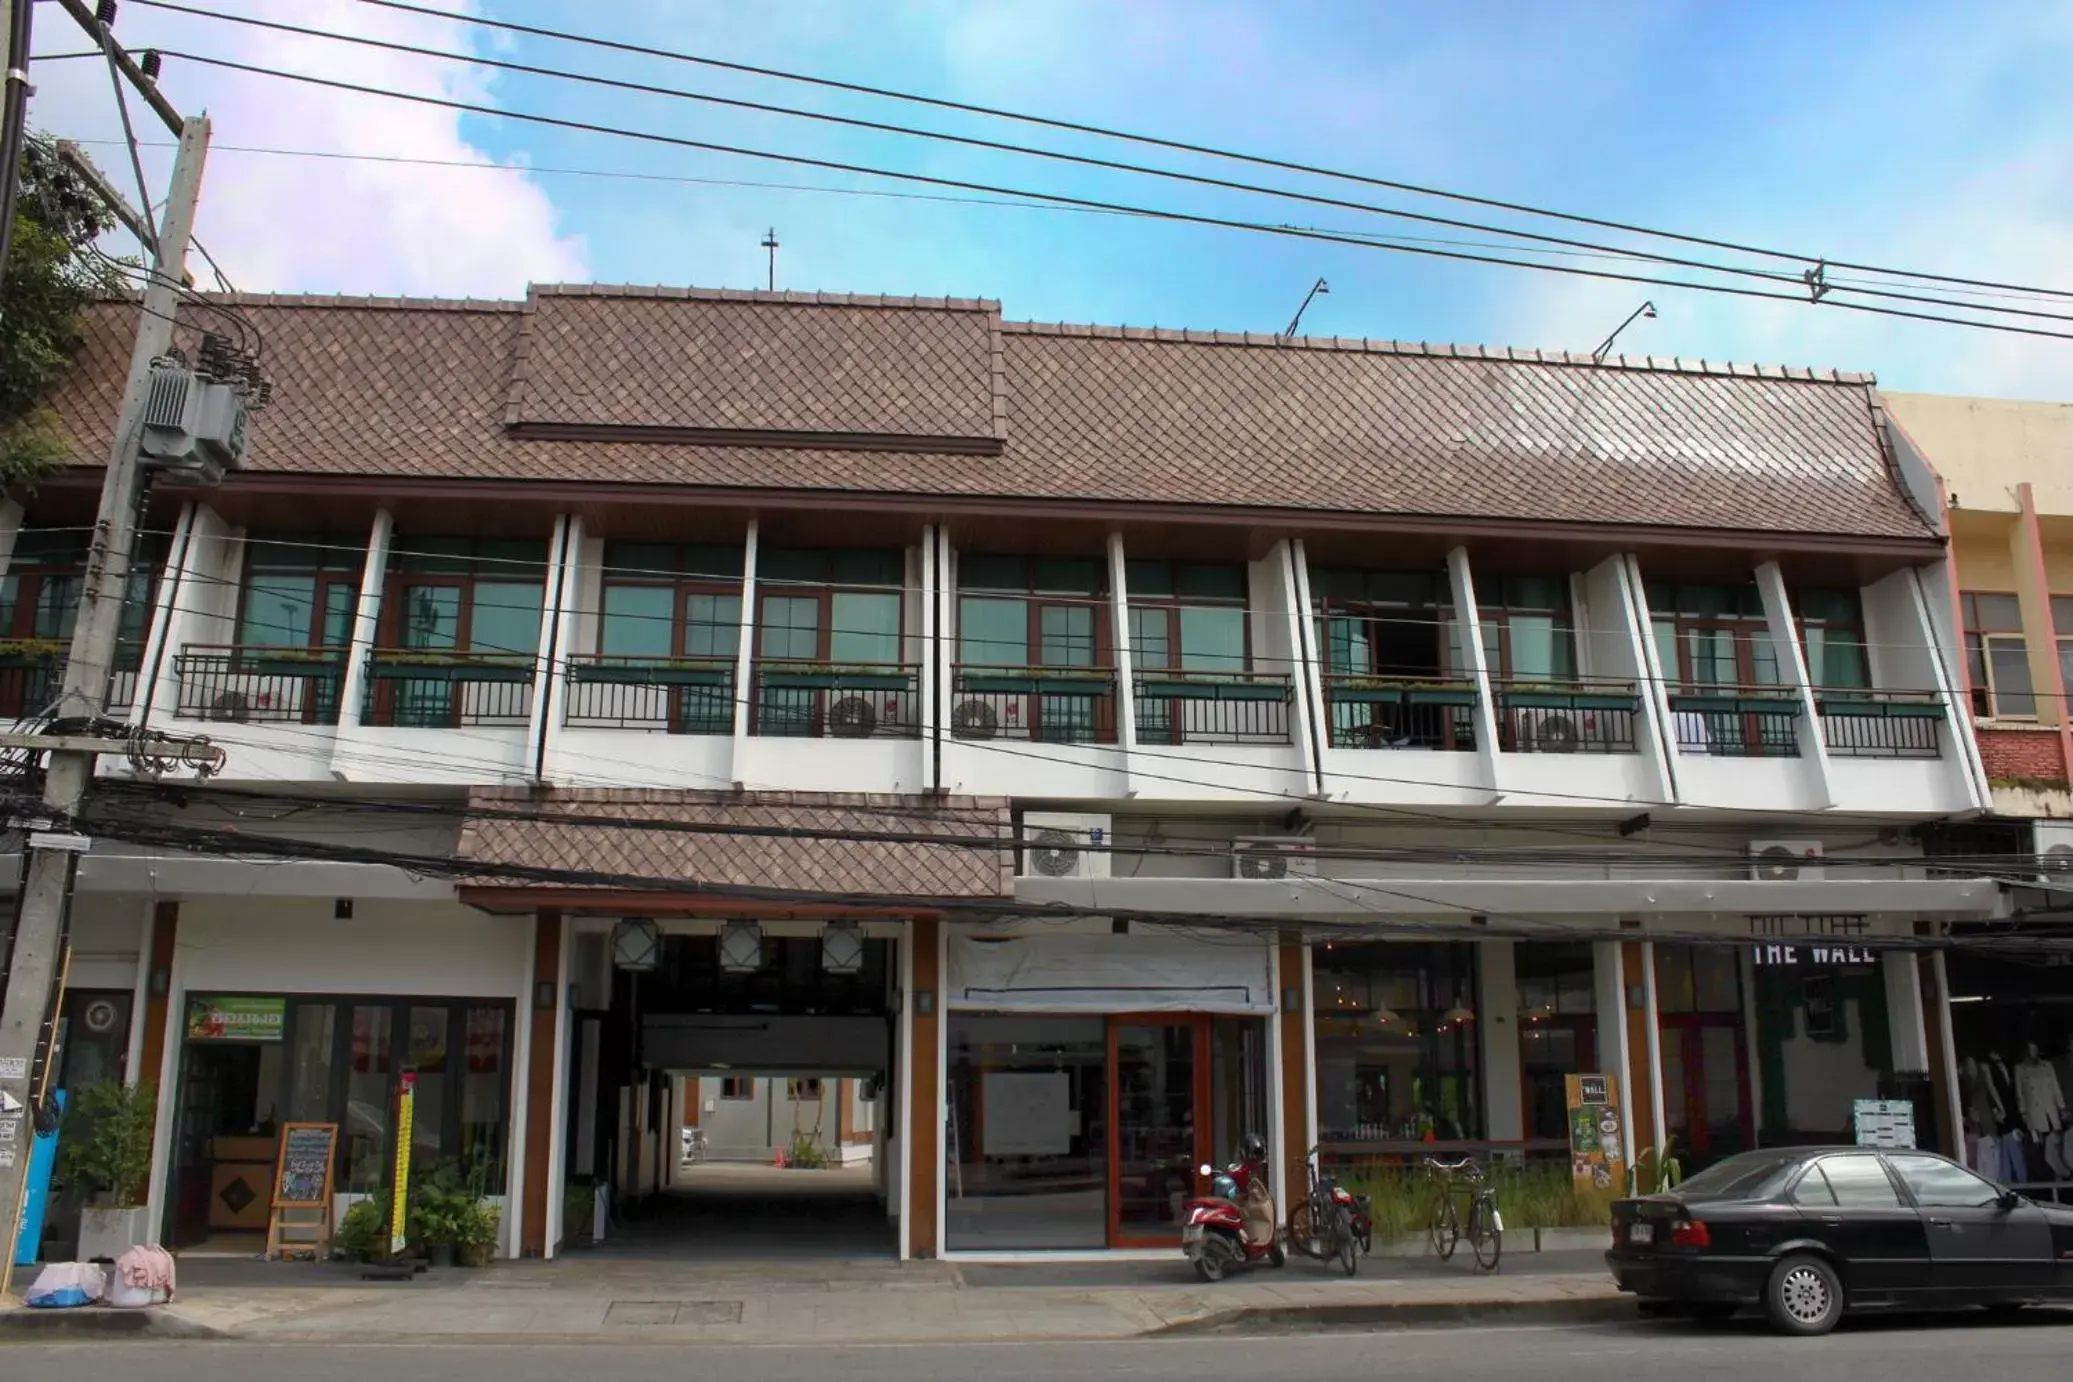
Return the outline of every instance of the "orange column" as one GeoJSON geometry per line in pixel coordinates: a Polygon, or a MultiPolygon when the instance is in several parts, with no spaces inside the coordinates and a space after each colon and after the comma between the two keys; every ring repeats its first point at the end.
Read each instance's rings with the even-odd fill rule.
{"type": "Polygon", "coordinates": [[[2073,772],[2073,709],[2068,704],[2051,605],[2051,588],[2031,483],[2025,481],[2017,486],[2019,512],[2011,552],[2029,661],[2038,702],[2038,720],[2058,728],[2061,761],[2073,772]]]}
{"type": "Polygon", "coordinates": [[[556,1079],[557,1020],[565,1001],[560,987],[560,964],[563,920],[559,910],[543,909],[537,915],[533,972],[535,994],[532,999],[530,1053],[526,1074],[528,1105],[526,1129],[525,1185],[521,1210],[521,1253],[526,1256],[543,1256],[547,1249],[551,1196],[556,1190],[549,1182],[554,1131],[553,1098],[556,1079]],[[539,988],[545,984],[552,1000],[544,1008],[538,1001],[539,988]]]}
{"type": "Polygon", "coordinates": [[[911,1138],[910,1175],[905,1211],[910,1220],[909,1251],[916,1259],[938,1256],[937,1187],[941,1163],[942,1093],[939,1082],[941,1023],[940,921],[931,918],[914,920],[909,933],[913,951],[911,991],[905,998],[912,1021],[907,1132],[911,1138]]]}
{"type": "MultiPolygon", "coordinates": [[[[129,1073],[135,1083],[154,1085],[159,1080],[164,1054],[171,971],[177,943],[179,904],[175,900],[155,903],[144,1011],[134,1019],[144,1022],[138,1069],[129,1073]]],[[[157,1091],[162,1099],[166,1091],[157,1091]]]]}
{"type": "Polygon", "coordinates": [[[1285,1168],[1287,1195],[1294,1196],[1305,1183],[1301,1163],[1309,1147],[1307,1055],[1311,1038],[1310,1026],[1311,1014],[1300,1000],[1303,990],[1304,949],[1301,943],[1285,943],[1279,948],[1278,985],[1282,995],[1293,991],[1299,999],[1292,1013],[1283,1002],[1278,1020],[1281,1024],[1282,1143],[1287,1164],[1285,1168]]]}

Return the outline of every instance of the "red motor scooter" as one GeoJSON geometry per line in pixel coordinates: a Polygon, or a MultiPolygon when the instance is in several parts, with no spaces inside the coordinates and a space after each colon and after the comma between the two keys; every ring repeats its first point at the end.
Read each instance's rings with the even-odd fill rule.
{"type": "Polygon", "coordinates": [[[1269,1188],[1264,1140],[1250,1133],[1242,1141],[1238,1160],[1222,1173],[1205,1164],[1200,1172],[1212,1178],[1212,1196],[1187,1201],[1182,1232],[1182,1251],[1205,1282],[1218,1282],[1235,1270],[1265,1264],[1281,1268],[1287,1261],[1269,1188]]]}

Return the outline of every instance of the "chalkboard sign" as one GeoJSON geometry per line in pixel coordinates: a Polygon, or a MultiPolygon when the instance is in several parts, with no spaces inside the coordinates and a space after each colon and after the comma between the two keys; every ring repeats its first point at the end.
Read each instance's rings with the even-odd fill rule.
{"type": "Polygon", "coordinates": [[[329,1123],[289,1123],[283,1127],[273,1205],[319,1205],[328,1203],[338,1125],[329,1123]]]}

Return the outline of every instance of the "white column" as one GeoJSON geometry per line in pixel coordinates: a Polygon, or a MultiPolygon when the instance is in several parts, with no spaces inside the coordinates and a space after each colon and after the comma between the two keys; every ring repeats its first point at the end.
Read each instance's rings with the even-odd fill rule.
{"type": "Polygon", "coordinates": [[[744,562],[742,578],[742,597],[734,689],[734,739],[733,752],[736,780],[742,780],[743,774],[740,766],[746,759],[749,732],[754,656],[756,591],[759,556],[759,520],[750,519],[747,525],[744,542],[744,562]]]}
{"type": "Polygon", "coordinates": [[[170,545],[166,567],[160,574],[132,695],[130,724],[144,726],[154,712],[169,719],[169,708],[176,704],[177,688],[176,659],[179,648],[171,639],[175,619],[182,608],[180,595],[190,569],[195,517],[199,506],[191,502],[181,507],[170,545]]]}
{"type": "Polygon", "coordinates": [[[527,1167],[531,1052],[534,1005],[532,986],[538,919],[536,914],[525,919],[522,963],[517,967],[511,1064],[506,1167],[503,1220],[500,1226],[503,1255],[512,1258],[520,1257],[527,1167]]]}
{"type": "MultiPolygon", "coordinates": [[[[1908,568],[1904,573],[1908,588],[1916,624],[1933,653],[1927,669],[1930,680],[1946,708],[1947,717],[1941,740],[1947,748],[1946,756],[1955,759],[1964,771],[1972,806],[1983,810],[1991,808],[1992,792],[1974,734],[1970,703],[1961,693],[1955,669],[1963,666],[1964,648],[1962,634],[1949,624],[1950,599],[1930,600],[1919,568],[1908,568]],[[1945,618],[1936,617],[1938,609],[1944,611],[1945,618]]],[[[1949,577],[1940,565],[1932,570],[1932,579],[1949,577]]]]}
{"type": "Polygon", "coordinates": [[[160,1069],[155,1074],[157,1084],[152,1165],[148,1183],[146,1244],[160,1245],[169,1202],[171,1165],[177,1152],[172,1138],[179,1087],[177,1076],[183,1054],[185,996],[184,945],[176,943],[171,961],[163,1027],[163,1046],[160,1069]]]}
{"type": "MultiPolygon", "coordinates": [[[[1269,1193],[1279,1212],[1285,1216],[1291,1206],[1287,1198],[1288,1172],[1294,1153],[1288,1146],[1285,1107],[1286,1090],[1283,985],[1279,940],[1271,935],[1265,939],[1269,971],[1273,976],[1274,1014],[1267,1022],[1267,1101],[1269,1113],[1267,1135],[1269,1166],[1269,1193]]],[[[1308,1024],[1309,1013],[1301,1015],[1308,1024]]]]}
{"type": "Polygon", "coordinates": [[[359,726],[369,675],[369,655],[376,644],[388,556],[394,533],[393,515],[385,509],[378,511],[372,523],[345,670],[341,685],[338,724],[341,729],[359,726]]]}
{"type": "Polygon", "coordinates": [[[1324,650],[1316,646],[1316,624],[1304,542],[1299,537],[1289,544],[1289,570],[1291,594],[1291,646],[1297,672],[1296,697],[1315,729],[1306,751],[1313,755],[1315,791],[1328,796],[1326,758],[1329,749],[1332,722],[1324,694],[1324,650]]]}
{"type": "Polygon", "coordinates": [[[1622,963],[1622,945],[1615,941],[1593,942],[1598,1061],[1599,1072],[1610,1072],[1618,1076],[1623,1142],[1623,1163],[1632,1168],[1636,1151],[1636,1130],[1633,1117],[1635,1076],[1629,1050],[1626,992],[1622,963]]]}
{"type": "Polygon", "coordinates": [[[918,712],[922,754],[922,783],[924,791],[938,790],[939,760],[937,749],[940,732],[938,634],[938,587],[939,581],[937,531],[935,525],[924,525],[919,546],[917,624],[919,635],[917,655],[910,660],[918,665],[918,712]]]}
{"type": "Polygon", "coordinates": [[[1315,980],[1314,971],[1314,945],[1306,941],[1302,948],[1302,988],[1303,1010],[1307,1020],[1304,1059],[1306,1144],[1299,1155],[1319,1143],[1318,1092],[1317,1088],[1315,980]]]}
{"type": "Polygon", "coordinates": [[[1830,784],[1828,756],[1818,706],[1781,570],[1777,562],[1765,562],[1756,569],[1756,580],[1765,610],[1771,642],[1783,687],[1796,692],[1800,708],[1798,734],[1801,762],[1819,808],[1834,806],[1834,795],[1830,784]]]}
{"type": "Polygon", "coordinates": [[[1668,1140],[1662,1065],[1662,1052],[1655,947],[1653,942],[1643,942],[1640,947],[1642,960],[1648,1069],[1647,1074],[1651,1089],[1653,1147],[1660,1149],[1668,1140]]]}
{"type": "Polygon", "coordinates": [[[1913,951],[1888,951],[1881,957],[1893,1064],[1896,1073],[1927,1074],[1930,1069],[1926,1017],[1922,1001],[1920,975],[1916,955],[1913,951]]]}
{"type": "Polygon", "coordinates": [[[1762,1146],[1764,1095],[1757,989],[1757,975],[1753,949],[1744,945],[1738,949],[1739,983],[1742,999],[1741,1016],[1743,1029],[1746,1065],[1748,1073],[1750,1123],[1755,1135],[1755,1146],[1762,1146]]]}
{"type": "Polygon", "coordinates": [[[1111,591],[1112,648],[1116,681],[1118,746],[1125,756],[1127,789],[1130,758],[1137,746],[1134,691],[1134,671],[1130,637],[1127,574],[1124,538],[1120,532],[1110,532],[1107,544],[1111,591]]]}
{"type": "Polygon", "coordinates": [[[579,514],[558,515],[549,550],[557,557],[548,575],[538,636],[535,674],[528,739],[534,753],[533,776],[544,782],[552,776],[553,747],[561,726],[568,682],[565,672],[574,646],[580,553],[584,532],[579,514]]]}
{"type": "Polygon", "coordinates": [[[1486,1135],[1492,1142],[1518,1142],[1525,1138],[1521,1039],[1517,1018],[1519,1008],[1515,946],[1511,940],[1489,940],[1479,944],[1478,1036],[1481,1052],[1486,1135]]]}
{"type": "Polygon", "coordinates": [[[1950,1001],[1950,992],[1945,953],[1938,949],[1930,954],[1930,963],[1938,1008],[1942,1067],[1945,1073],[1945,1116],[1952,1143],[1946,1152],[1956,1158],[1963,1158],[1965,1153],[1963,1116],[1950,1001]]]}
{"type": "Polygon", "coordinates": [[[1610,558],[1591,574],[1594,589],[1619,602],[1635,666],[1644,726],[1660,785],[1660,804],[1676,805],[1681,795],[1677,777],[1678,742],[1669,698],[1677,669],[1664,666],[1655,637],[1637,557],[1631,554],[1610,558]]]}
{"type": "Polygon", "coordinates": [[[1469,559],[1465,547],[1456,547],[1449,551],[1447,558],[1459,636],[1464,646],[1459,651],[1468,666],[1475,688],[1477,701],[1475,714],[1477,749],[1485,786],[1494,793],[1499,791],[1499,749],[1495,699],[1481,635],[1480,617],[1469,559]]]}
{"type": "Polygon", "coordinates": [[[157,907],[156,899],[147,898],[140,903],[138,952],[126,1049],[124,1059],[125,1083],[134,1086],[145,1076],[139,1068],[142,1052],[157,907]]]}

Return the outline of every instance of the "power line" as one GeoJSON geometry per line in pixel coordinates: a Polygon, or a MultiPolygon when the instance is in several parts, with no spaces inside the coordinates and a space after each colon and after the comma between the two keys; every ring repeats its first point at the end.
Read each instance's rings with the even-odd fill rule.
{"type": "Polygon", "coordinates": [[[662,59],[1083,134],[1520,213],[1791,262],[1974,287],[2017,290],[2073,298],[2073,290],[2030,288],[2001,282],[1889,268],[1767,248],[1719,239],[1670,231],[1327,168],[1304,163],[1105,127],[696,55],[689,53],[475,15],[449,12],[400,0],[361,0],[366,4],[477,26],[618,52],[662,59]]]}
{"type": "MultiPolygon", "coordinates": [[[[1073,205],[1159,220],[1514,268],[1816,306],[2016,334],[2073,340],[2073,333],[1837,300],[1831,293],[1811,300],[1796,294],[1555,264],[1541,264],[1469,252],[1403,244],[1383,244],[1358,236],[1072,196],[880,168],[869,165],[756,149],[394,90],[169,49],[168,55],[218,68],[462,112],[620,138],[995,195],[1073,205]]],[[[1964,310],[1981,310],[1960,304],[1942,304],[1964,310]]]]}
{"type": "Polygon", "coordinates": [[[504,71],[728,107],[1119,172],[1515,238],[1584,251],[1774,283],[1808,284],[1815,301],[1831,289],[1945,307],[2073,322],[2073,316],[2034,308],[1980,303],[1960,304],[1941,298],[1877,286],[1843,287],[1826,278],[1825,269],[1814,280],[1797,273],[1712,262],[1603,244],[1283,188],[1267,187],[1206,175],[713,94],[313,28],[247,16],[214,13],[168,0],[137,0],[157,8],[271,30],[504,71]]]}

